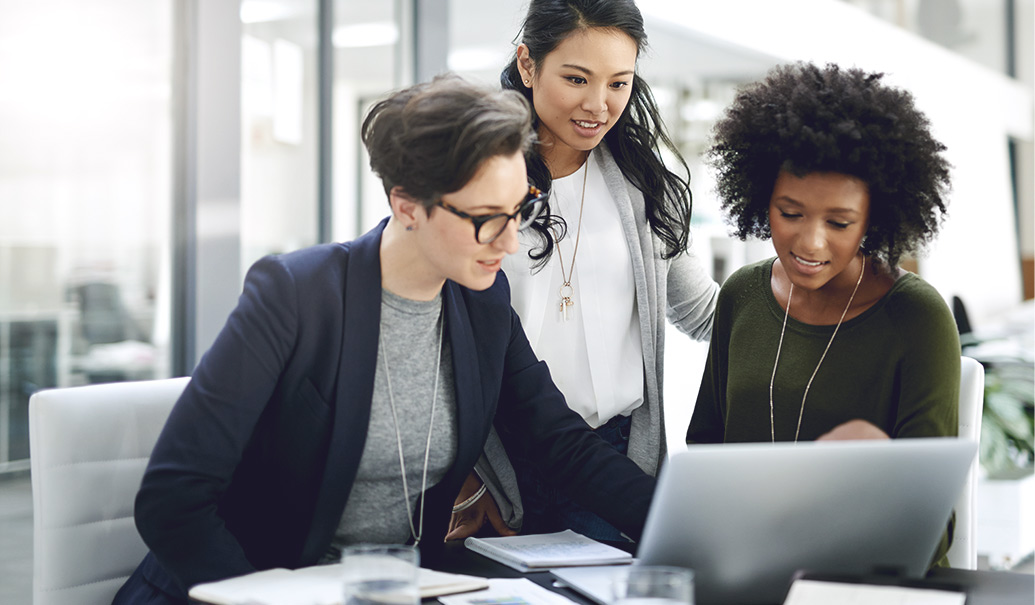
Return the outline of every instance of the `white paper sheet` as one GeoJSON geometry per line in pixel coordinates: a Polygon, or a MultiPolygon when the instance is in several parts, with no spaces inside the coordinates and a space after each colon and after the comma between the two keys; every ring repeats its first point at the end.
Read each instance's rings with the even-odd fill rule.
{"type": "MultiPolygon", "coordinates": [[[[297,570],[271,569],[211,583],[197,585],[190,590],[189,595],[194,600],[215,605],[235,605],[246,603],[264,605],[342,605],[342,564],[333,564],[302,568],[297,570]]],[[[449,593],[481,589],[489,585],[485,578],[456,574],[450,574],[421,568],[419,574],[421,597],[433,597],[449,593]]]]}
{"type": "Polygon", "coordinates": [[[574,605],[574,601],[539,585],[526,578],[507,578],[505,579],[489,579],[489,589],[470,593],[438,597],[438,600],[444,605],[574,605]]]}
{"type": "Polygon", "coordinates": [[[834,602],[840,605],[964,605],[966,598],[965,593],[907,587],[818,581],[814,580],[795,580],[783,605],[829,605],[834,602]]]}

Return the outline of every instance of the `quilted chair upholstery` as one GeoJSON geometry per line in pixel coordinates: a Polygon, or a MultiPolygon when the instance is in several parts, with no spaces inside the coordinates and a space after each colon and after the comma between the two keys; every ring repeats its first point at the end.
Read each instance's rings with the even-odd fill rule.
{"type": "Polygon", "coordinates": [[[168,415],[190,378],[104,384],[41,391],[32,395],[29,406],[31,476],[34,514],[34,552],[33,605],[109,605],[115,594],[142,559],[147,550],[137,532],[133,517],[134,499],[151,452],[168,415]]]}

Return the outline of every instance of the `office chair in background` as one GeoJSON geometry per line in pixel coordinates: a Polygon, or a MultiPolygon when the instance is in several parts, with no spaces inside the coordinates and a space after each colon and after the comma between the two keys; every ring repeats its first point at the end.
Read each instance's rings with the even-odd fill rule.
{"type": "MultiPolygon", "coordinates": [[[[950,565],[955,568],[977,569],[976,513],[976,492],[980,462],[977,455],[973,462],[963,489],[954,507],[956,516],[953,541],[947,554],[950,565]]],[[[980,439],[984,394],[984,367],[971,357],[961,356],[961,379],[959,401],[959,437],[979,443],[980,439]]]]}
{"type": "Polygon", "coordinates": [[[158,352],[149,335],[140,327],[123,300],[120,286],[112,281],[94,279],[68,286],[67,298],[78,307],[79,313],[73,345],[72,370],[83,375],[87,383],[99,383],[146,380],[154,377],[155,365],[158,352]]]}
{"type": "Polygon", "coordinates": [[[147,552],[133,520],[134,500],[151,451],[171,409],[190,379],[184,378],[105,384],[39,391],[32,396],[29,405],[30,457],[34,520],[33,605],[107,605],[147,552]]]}

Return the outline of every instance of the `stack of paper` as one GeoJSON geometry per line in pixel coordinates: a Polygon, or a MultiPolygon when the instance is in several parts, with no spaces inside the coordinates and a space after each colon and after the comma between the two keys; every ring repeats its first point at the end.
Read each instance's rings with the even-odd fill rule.
{"type": "Polygon", "coordinates": [[[784,605],[826,605],[830,603],[850,603],[854,605],[964,605],[967,595],[961,591],[950,591],[935,589],[885,585],[869,585],[865,584],[819,581],[798,579],[793,583],[786,599],[784,605]]]}

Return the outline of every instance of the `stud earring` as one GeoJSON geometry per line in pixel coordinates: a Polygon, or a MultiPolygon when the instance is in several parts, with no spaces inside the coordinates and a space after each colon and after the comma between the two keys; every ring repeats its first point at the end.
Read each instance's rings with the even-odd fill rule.
{"type": "Polygon", "coordinates": [[[414,231],[415,227],[412,225],[408,225],[410,226],[406,226],[405,230],[409,232],[410,232],[414,231]]]}
{"type": "Polygon", "coordinates": [[[526,79],[522,81],[525,82],[523,83],[527,86],[529,85],[529,81],[530,80],[526,79]]]}

